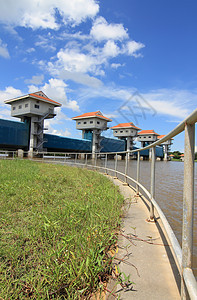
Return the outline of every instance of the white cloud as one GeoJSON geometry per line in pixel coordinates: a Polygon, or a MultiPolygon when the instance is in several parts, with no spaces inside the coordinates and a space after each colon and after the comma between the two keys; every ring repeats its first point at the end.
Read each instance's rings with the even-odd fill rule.
{"type": "Polygon", "coordinates": [[[57,10],[62,17],[64,22],[74,25],[80,24],[80,23],[88,18],[93,18],[97,14],[99,10],[99,6],[96,1],[92,0],[49,0],[45,1],[35,0],[31,1],[23,0],[14,1],[16,0],[8,0],[4,1],[1,1],[0,19],[0,23],[15,27],[20,26],[29,27],[33,29],[42,28],[58,29],[59,25],[55,15],[57,10]]]}
{"type": "Polygon", "coordinates": [[[32,85],[28,86],[29,90],[29,93],[34,92],[38,90],[42,90],[48,97],[62,104],[64,106],[63,107],[71,109],[74,111],[79,111],[79,107],[77,101],[75,100],[69,100],[67,99],[66,90],[67,86],[64,82],[63,80],[59,79],[51,78],[49,81],[49,83],[46,83],[42,86],[36,87],[38,86],[32,85]]]}
{"type": "Polygon", "coordinates": [[[35,52],[35,48],[31,47],[33,48],[29,48],[25,51],[28,53],[30,53],[35,52]]]}
{"type": "Polygon", "coordinates": [[[4,101],[7,100],[12,99],[16,97],[21,96],[22,94],[21,90],[17,89],[13,88],[15,87],[9,86],[4,89],[6,90],[0,90],[0,104],[4,104],[4,101]]]}
{"type": "Polygon", "coordinates": [[[57,114],[55,118],[51,119],[44,120],[45,128],[49,129],[45,132],[47,133],[64,136],[70,136],[71,134],[68,128],[64,128],[65,121],[72,121],[72,119],[67,117],[67,115],[63,112],[61,107],[57,107],[55,110],[56,114],[57,114]]]}
{"type": "Polygon", "coordinates": [[[8,52],[7,48],[7,44],[4,44],[0,38],[0,56],[4,57],[5,58],[10,58],[9,52],[8,52]]]}
{"type": "Polygon", "coordinates": [[[103,51],[103,53],[104,57],[115,57],[120,53],[120,49],[119,48],[115,43],[114,41],[109,40],[109,42],[108,40],[104,46],[103,51]]]}
{"type": "Polygon", "coordinates": [[[100,41],[112,39],[113,40],[122,40],[128,38],[127,29],[124,29],[124,28],[122,24],[108,24],[106,20],[102,17],[98,17],[95,21],[92,28],[90,33],[94,39],[100,41]]]}
{"type": "Polygon", "coordinates": [[[135,53],[146,46],[145,45],[139,42],[137,42],[133,40],[134,41],[130,41],[126,44],[125,53],[128,53],[126,54],[130,55],[137,57],[141,55],[135,53]]]}
{"type": "Polygon", "coordinates": [[[38,38],[39,42],[38,40],[35,44],[35,46],[43,48],[44,50],[48,52],[48,51],[52,51],[52,52],[56,51],[56,47],[52,44],[52,42],[49,35],[47,38],[43,36],[40,36],[39,34],[38,38]]]}
{"type": "Polygon", "coordinates": [[[90,55],[83,53],[78,49],[71,49],[65,48],[67,49],[62,49],[58,52],[57,56],[58,60],[58,64],[62,65],[63,66],[65,70],[72,72],[80,72],[85,73],[91,71],[93,71],[95,68],[96,63],[96,59],[90,55]]]}
{"type": "Polygon", "coordinates": [[[69,80],[69,79],[75,82],[80,84],[85,85],[92,87],[97,88],[102,85],[102,82],[98,79],[94,77],[87,75],[89,74],[84,74],[80,72],[71,72],[64,70],[63,70],[59,72],[59,76],[60,78],[65,80],[69,80]]]}
{"type": "Polygon", "coordinates": [[[116,107],[116,113],[125,104],[127,111],[129,106],[134,110],[136,114],[141,113],[140,106],[146,108],[145,112],[152,115],[156,111],[156,115],[165,115],[175,119],[181,121],[191,113],[196,107],[195,103],[197,103],[197,91],[167,89],[163,89],[153,90],[146,93],[140,93],[138,98],[135,97],[136,90],[131,88],[119,88],[112,86],[103,86],[96,89],[84,88],[79,91],[79,97],[88,100],[92,99],[103,98],[117,101],[117,103],[113,105],[112,110],[114,113],[115,111],[114,107],[116,107]],[[136,98],[138,101],[137,103],[136,98]]]}
{"type": "Polygon", "coordinates": [[[0,106],[0,118],[5,119],[13,120],[13,117],[11,117],[11,110],[7,108],[7,109],[3,107],[0,106]]]}
{"type": "MultiPolygon", "coordinates": [[[[60,49],[56,56],[47,64],[48,70],[52,75],[58,77],[63,78],[59,75],[65,71],[67,79],[69,75],[69,79],[79,83],[86,84],[93,87],[92,83],[98,85],[98,80],[96,83],[94,77],[97,76],[105,76],[105,67],[109,65],[111,59],[116,57],[120,55],[132,55],[136,57],[140,55],[135,53],[145,46],[141,43],[138,43],[134,41],[126,42],[122,41],[122,42],[111,40],[105,42],[99,43],[93,40],[79,43],[79,41],[73,40],[68,42],[65,47],[60,49]],[[94,76],[87,77],[90,74],[94,76]],[[73,74],[76,74],[75,79],[73,74]],[[87,76],[81,75],[86,74],[87,76]]],[[[121,65],[115,64],[111,66],[114,68],[116,68],[121,65]]]]}
{"type": "Polygon", "coordinates": [[[4,89],[6,90],[0,90],[0,118],[13,120],[13,117],[11,117],[11,113],[10,106],[4,103],[5,100],[13,99],[14,98],[22,95],[22,93],[19,89],[15,89],[14,87],[9,86],[4,89]]]}
{"type": "Polygon", "coordinates": [[[196,103],[197,101],[197,93],[194,91],[185,90],[167,89],[157,89],[159,90],[154,90],[147,93],[142,94],[145,100],[149,103],[155,108],[157,112],[162,114],[176,117],[180,119],[183,119],[188,116],[192,109],[192,107],[191,103],[196,103]]]}
{"type": "Polygon", "coordinates": [[[34,77],[33,75],[31,79],[27,79],[26,78],[25,83],[29,84],[38,85],[42,84],[42,83],[44,79],[44,75],[35,75],[34,77]]]}
{"type": "Polygon", "coordinates": [[[112,63],[111,66],[112,68],[117,69],[120,67],[126,65],[124,64],[116,63],[112,63]]]}

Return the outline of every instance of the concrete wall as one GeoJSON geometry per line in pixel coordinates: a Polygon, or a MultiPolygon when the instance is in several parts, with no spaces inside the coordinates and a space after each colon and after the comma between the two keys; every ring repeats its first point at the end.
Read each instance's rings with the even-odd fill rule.
{"type": "Polygon", "coordinates": [[[107,127],[107,121],[103,120],[99,118],[94,117],[92,118],[84,118],[80,120],[76,120],[76,129],[82,130],[83,129],[106,129],[107,127]]]}
{"type": "Polygon", "coordinates": [[[145,141],[149,142],[153,142],[157,140],[157,136],[155,135],[139,135],[137,139],[139,142],[147,142],[145,141]]]}
{"type": "Polygon", "coordinates": [[[20,117],[24,115],[30,116],[35,115],[40,115],[40,116],[46,113],[49,109],[50,108],[54,113],[54,105],[53,105],[49,103],[43,102],[39,100],[33,99],[27,98],[29,99],[22,99],[12,103],[11,106],[11,116],[16,117],[20,117]]]}
{"type": "Polygon", "coordinates": [[[127,137],[131,136],[133,137],[137,135],[137,130],[129,128],[123,128],[119,129],[113,129],[113,135],[116,137],[127,137]]]}

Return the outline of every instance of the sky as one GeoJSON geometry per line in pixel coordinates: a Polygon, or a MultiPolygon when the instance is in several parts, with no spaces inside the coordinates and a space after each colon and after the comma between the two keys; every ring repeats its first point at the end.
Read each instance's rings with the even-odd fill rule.
{"type": "MultiPolygon", "coordinates": [[[[137,126],[144,130],[154,129],[159,135],[167,134],[175,127],[197,107],[197,20],[196,16],[197,4],[196,0],[121,0],[23,0],[1,0],[0,23],[0,118],[15,120],[10,114],[10,106],[3,104],[5,100],[41,90],[50,98],[61,103],[62,107],[56,109],[57,116],[53,119],[47,120],[45,124],[48,128],[48,133],[80,138],[82,133],[76,129],[76,124],[71,118],[86,112],[91,112],[99,110],[106,116],[113,120],[109,125],[110,127],[123,122],[132,122],[137,126]]],[[[172,149],[184,152],[184,133],[174,138],[172,149]]],[[[108,137],[113,137],[112,129],[102,133],[108,137]]]]}

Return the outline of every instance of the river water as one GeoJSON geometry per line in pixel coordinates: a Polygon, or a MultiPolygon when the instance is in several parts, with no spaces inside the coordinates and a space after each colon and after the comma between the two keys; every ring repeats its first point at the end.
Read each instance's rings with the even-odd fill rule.
{"type": "MultiPolygon", "coordinates": [[[[168,220],[181,245],[182,225],[182,214],[183,192],[184,162],[171,161],[156,161],[156,188],[155,199],[161,208],[168,220]]],[[[193,261],[193,268],[195,276],[197,277],[197,163],[195,163],[195,190],[194,213],[194,242],[193,247],[194,252],[193,261]]],[[[151,162],[147,161],[140,161],[140,182],[150,191],[151,166],[151,162]]],[[[128,175],[135,179],[136,179],[137,160],[130,160],[128,164],[128,175]]],[[[125,161],[124,160],[118,161],[117,170],[123,172],[124,172],[125,161]]],[[[115,163],[113,159],[107,162],[107,168],[114,168],[115,163]]],[[[102,164],[104,166],[104,160],[102,164]]]]}

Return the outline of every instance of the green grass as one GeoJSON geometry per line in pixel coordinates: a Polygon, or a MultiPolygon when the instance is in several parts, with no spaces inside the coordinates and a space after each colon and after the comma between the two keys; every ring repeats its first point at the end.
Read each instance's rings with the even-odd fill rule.
{"type": "Polygon", "coordinates": [[[45,164],[19,160],[10,161],[2,160],[0,164],[0,225],[1,229],[0,246],[0,297],[4,299],[85,299],[99,288],[100,280],[104,281],[111,269],[112,259],[108,253],[110,248],[115,244],[117,238],[115,232],[120,223],[121,206],[123,205],[123,198],[119,193],[117,188],[106,178],[96,172],[64,166],[45,164]]]}

